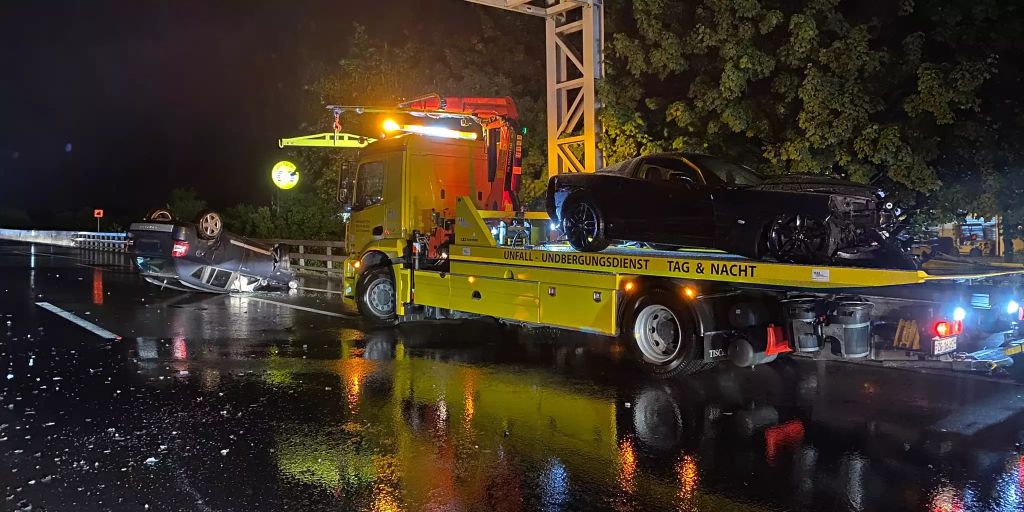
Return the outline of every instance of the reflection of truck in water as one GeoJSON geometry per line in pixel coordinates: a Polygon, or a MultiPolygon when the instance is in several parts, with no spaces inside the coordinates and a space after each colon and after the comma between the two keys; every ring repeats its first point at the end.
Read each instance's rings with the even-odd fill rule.
{"type": "MultiPolygon", "coordinates": [[[[932,375],[908,381],[898,373],[853,367],[782,364],[750,370],[730,369],[667,381],[602,372],[599,361],[617,354],[526,340],[439,349],[412,338],[419,330],[381,330],[365,335],[346,329],[340,342],[313,348],[317,360],[272,355],[257,394],[269,401],[293,404],[270,420],[265,434],[273,436],[271,460],[282,478],[309,486],[304,491],[342,509],[403,510],[449,509],[502,511],[501,504],[519,504],[521,509],[607,509],[609,496],[618,496],[625,505],[643,505],[650,510],[742,510],[812,508],[823,503],[858,503],[863,510],[886,509],[914,510],[963,498],[960,478],[978,480],[980,475],[1000,475],[977,485],[969,498],[978,508],[992,502],[1020,504],[1021,494],[1008,493],[1003,481],[1019,482],[1021,457],[1010,449],[994,449],[980,436],[973,438],[941,432],[946,414],[953,418],[988,391],[980,384],[952,392],[932,375]],[[496,363],[507,357],[490,352],[510,345],[524,355],[516,365],[496,363]],[[289,407],[299,407],[300,416],[289,415],[289,407]]],[[[139,361],[153,376],[169,370],[164,360],[173,356],[168,346],[159,354],[140,351],[139,361]]],[[[475,339],[455,327],[444,338],[475,339]]],[[[218,357],[192,346],[198,357],[218,357]]],[[[478,335],[497,339],[493,328],[478,335]]],[[[216,366],[199,365],[203,371],[221,371],[216,366]]]]}

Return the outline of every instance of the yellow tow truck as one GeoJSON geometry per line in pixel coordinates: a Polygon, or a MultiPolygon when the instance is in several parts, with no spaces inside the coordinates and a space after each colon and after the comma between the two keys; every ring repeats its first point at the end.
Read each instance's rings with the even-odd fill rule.
{"type": "MultiPolygon", "coordinates": [[[[520,174],[521,140],[514,104],[507,98],[446,98],[433,95],[391,108],[332,107],[336,116],[350,110],[460,123],[460,129],[480,125],[478,132],[385,120],[385,136],[360,150],[345,241],[349,256],[344,265],[344,301],[371,323],[381,325],[420,320],[456,319],[483,316],[526,326],[548,326],[624,338],[643,366],[661,377],[693,372],[726,360],[743,367],[767,363],[786,353],[826,359],[852,359],[888,364],[923,364],[956,369],[990,369],[995,362],[967,359],[956,350],[973,305],[946,287],[928,286],[936,282],[976,282],[1024,273],[1023,268],[916,270],[898,270],[790,264],[752,260],[714,250],[663,251],[627,244],[595,253],[577,253],[564,243],[545,212],[522,211],[516,198],[520,174]]],[[[1008,312],[1006,325],[1012,329],[1021,311],[1008,312]]],[[[1012,305],[1024,302],[1013,294],[1012,305]]]]}

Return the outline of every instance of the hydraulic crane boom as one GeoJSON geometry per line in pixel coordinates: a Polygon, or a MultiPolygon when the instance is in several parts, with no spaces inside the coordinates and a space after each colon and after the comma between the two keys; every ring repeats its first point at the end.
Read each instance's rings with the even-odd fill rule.
{"type": "Polygon", "coordinates": [[[518,122],[519,116],[514,101],[509,97],[443,97],[437,94],[432,94],[400,104],[401,108],[416,111],[429,111],[464,114],[469,115],[481,125],[487,142],[488,166],[488,181],[491,185],[491,189],[482,207],[497,210],[519,210],[518,192],[521,182],[522,135],[519,130],[518,122]]]}
{"type": "Polygon", "coordinates": [[[511,97],[451,97],[431,94],[399,104],[397,108],[388,108],[364,106],[328,106],[337,118],[343,112],[400,114],[426,118],[457,119],[474,122],[481,126],[487,146],[487,181],[491,186],[486,198],[477,206],[486,210],[519,210],[518,192],[521,184],[522,136],[519,126],[519,113],[511,97]]]}

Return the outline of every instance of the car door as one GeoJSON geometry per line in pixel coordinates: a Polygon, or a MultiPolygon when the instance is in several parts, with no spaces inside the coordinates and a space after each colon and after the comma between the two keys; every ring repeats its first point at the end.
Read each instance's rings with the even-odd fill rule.
{"type": "Polygon", "coordinates": [[[651,157],[644,160],[638,168],[639,175],[650,184],[649,206],[651,213],[648,217],[651,231],[647,237],[649,241],[668,243],[703,246],[712,242],[713,226],[712,222],[713,214],[711,193],[699,170],[681,158],[671,157],[651,157]]]}

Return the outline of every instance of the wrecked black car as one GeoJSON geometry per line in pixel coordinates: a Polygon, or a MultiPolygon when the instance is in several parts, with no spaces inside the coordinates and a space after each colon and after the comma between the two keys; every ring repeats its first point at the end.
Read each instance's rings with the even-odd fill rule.
{"type": "Polygon", "coordinates": [[[677,152],[657,154],[628,160],[590,174],[561,174],[549,179],[546,210],[575,250],[590,252],[603,250],[613,241],[645,242],[659,248],[680,246],[712,248],[752,258],[807,264],[838,264],[905,269],[916,269],[915,261],[886,236],[896,223],[895,210],[878,189],[840,179],[811,175],[763,176],[746,167],[707,155],[677,152]]]}
{"type": "Polygon", "coordinates": [[[185,291],[198,291],[214,293],[245,292],[277,288],[294,288],[296,284],[294,275],[288,268],[288,260],[281,247],[272,247],[226,232],[220,215],[216,211],[206,210],[200,212],[193,223],[176,220],[168,209],[156,209],[147,214],[145,222],[130,224],[128,244],[136,265],[145,280],[158,286],[185,291]]]}

